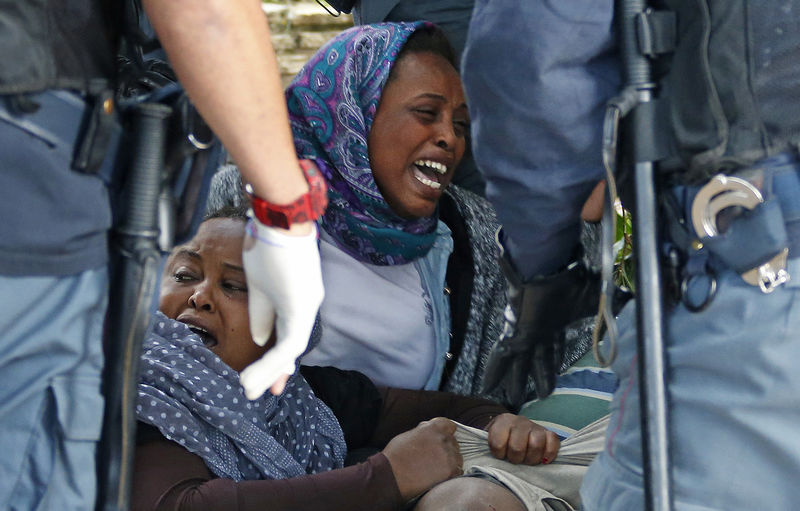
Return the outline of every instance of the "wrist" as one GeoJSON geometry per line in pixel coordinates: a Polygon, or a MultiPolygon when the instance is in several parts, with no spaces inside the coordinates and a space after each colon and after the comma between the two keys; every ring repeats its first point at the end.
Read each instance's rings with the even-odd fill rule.
{"type": "Polygon", "coordinates": [[[252,194],[269,202],[279,204],[288,204],[295,201],[303,195],[309,192],[310,187],[301,171],[298,175],[293,172],[286,174],[285,181],[275,182],[275,178],[271,176],[260,176],[256,179],[245,181],[250,185],[250,189],[252,194]]]}
{"type": "Polygon", "coordinates": [[[311,223],[322,215],[327,205],[327,192],[324,179],[314,163],[309,160],[301,160],[299,165],[307,183],[308,191],[293,201],[281,204],[273,203],[257,195],[250,184],[246,184],[246,191],[250,197],[251,205],[250,215],[258,220],[264,226],[279,228],[286,230],[294,235],[300,235],[307,234],[311,229],[311,223]]]}
{"type": "Polygon", "coordinates": [[[413,480],[409,481],[403,469],[399,465],[396,460],[393,463],[392,455],[385,450],[378,453],[383,455],[387,461],[393,477],[397,491],[401,496],[403,501],[407,501],[412,498],[418,495],[420,492],[413,483],[413,480]]]}
{"type": "Polygon", "coordinates": [[[248,234],[255,239],[273,246],[290,247],[300,247],[310,244],[317,245],[317,228],[315,222],[307,222],[300,224],[294,224],[288,229],[266,225],[249,213],[250,217],[247,228],[248,234]]]}

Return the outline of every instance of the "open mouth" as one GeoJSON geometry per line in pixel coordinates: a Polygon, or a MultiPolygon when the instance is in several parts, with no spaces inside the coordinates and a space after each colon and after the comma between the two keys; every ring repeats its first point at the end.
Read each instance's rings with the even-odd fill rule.
{"type": "Polygon", "coordinates": [[[414,177],[423,184],[438,191],[442,185],[440,181],[441,177],[447,172],[448,168],[447,166],[441,163],[430,160],[418,160],[414,162],[415,169],[414,172],[414,177]]]}
{"type": "Polygon", "coordinates": [[[210,348],[217,345],[217,340],[214,335],[209,332],[205,329],[201,327],[193,325],[188,325],[190,330],[194,333],[198,335],[206,347],[210,348]]]}

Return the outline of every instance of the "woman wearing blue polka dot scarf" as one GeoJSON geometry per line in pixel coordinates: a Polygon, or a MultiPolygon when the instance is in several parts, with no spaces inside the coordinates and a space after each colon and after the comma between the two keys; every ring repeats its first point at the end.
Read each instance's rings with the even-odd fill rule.
{"type": "MultiPolygon", "coordinates": [[[[379,397],[380,417],[370,417],[363,394],[345,395],[345,406],[336,409],[339,420],[371,423],[370,445],[384,449],[358,464],[341,469],[347,448],[337,417],[314,393],[302,375],[294,373],[280,397],[268,393],[253,402],[246,398],[237,373],[269,348],[257,346],[250,337],[247,307],[247,290],[241,260],[246,210],[242,207],[205,220],[190,243],[176,248],[168,259],[163,275],[159,307],[143,347],[136,412],[139,424],[132,509],[305,510],[402,510],[405,502],[440,482],[461,474],[463,463],[454,433],[457,425],[443,416],[474,427],[485,428],[494,417],[514,417],[501,406],[487,400],[438,392],[383,389],[379,397]]],[[[323,379],[315,379],[315,389],[338,385],[337,378],[344,372],[335,369],[323,379]]],[[[501,489],[497,484],[486,482],[490,489],[501,489]]]]}
{"type": "MultiPolygon", "coordinates": [[[[407,509],[441,510],[435,499],[452,491],[508,511],[527,509],[505,485],[480,477],[461,477],[465,463],[457,438],[458,423],[480,429],[482,445],[494,458],[514,464],[541,465],[554,460],[559,448],[558,436],[525,418],[509,414],[504,407],[484,399],[440,392],[377,388],[362,374],[330,368],[325,377],[309,377],[321,401],[301,374],[292,375],[281,396],[268,394],[250,402],[239,381],[239,373],[271,347],[254,344],[249,326],[247,282],[241,261],[246,227],[245,205],[217,211],[203,222],[193,240],[173,250],[164,269],[159,306],[143,348],[137,409],[139,423],[132,500],[132,510],[188,510],[385,511],[407,509]],[[360,447],[370,447],[374,453],[363,462],[342,468],[345,456],[360,447]],[[418,504],[408,502],[424,494],[418,504]]],[[[416,74],[437,76],[435,99],[421,86],[424,101],[442,101],[461,84],[457,73],[445,59],[427,50],[407,56],[396,83],[406,83],[416,74]]],[[[439,132],[429,127],[428,114],[395,98],[383,102],[415,120],[403,134],[412,138],[439,132]]],[[[399,40],[389,47],[398,49],[410,34],[428,24],[409,24],[396,26],[361,27],[341,37],[360,37],[365,31],[381,37],[387,34],[399,40]]],[[[320,337],[316,328],[309,345],[320,337]]]]}

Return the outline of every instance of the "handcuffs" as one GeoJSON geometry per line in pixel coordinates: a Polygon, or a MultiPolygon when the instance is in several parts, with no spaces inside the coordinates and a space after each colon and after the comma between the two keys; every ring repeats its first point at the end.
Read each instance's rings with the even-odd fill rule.
{"type": "MultiPolygon", "coordinates": [[[[695,249],[702,248],[703,239],[713,238],[721,235],[717,222],[718,217],[723,210],[733,207],[740,207],[751,211],[764,201],[761,192],[745,179],[718,174],[699,190],[693,201],[691,209],[691,219],[694,230],[698,237],[694,244],[695,249]]],[[[758,286],[763,293],[768,294],[791,278],[786,268],[789,249],[785,247],[767,261],[757,266],[745,270],[739,274],[745,282],[753,286],[758,286]]],[[[716,289],[716,279],[712,276],[710,290],[703,307],[711,300],[716,289]]],[[[687,281],[683,280],[682,291],[686,291],[687,281]]]]}

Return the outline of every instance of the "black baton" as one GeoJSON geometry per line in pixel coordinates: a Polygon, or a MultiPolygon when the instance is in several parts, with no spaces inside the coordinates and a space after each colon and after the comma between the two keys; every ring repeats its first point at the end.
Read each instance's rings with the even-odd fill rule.
{"type": "Polygon", "coordinates": [[[106,326],[106,364],[104,380],[105,414],[98,461],[98,491],[97,510],[102,511],[128,511],[131,490],[136,430],[135,404],[141,346],[150,317],[160,263],[160,254],[157,246],[158,230],[158,201],[164,167],[167,130],[167,120],[173,109],[165,105],[153,103],[140,103],[133,107],[132,129],[133,141],[130,151],[130,165],[125,173],[120,220],[112,232],[112,244],[114,248],[109,313],[106,326]]]}
{"type": "Polygon", "coordinates": [[[635,207],[633,231],[635,243],[638,358],[638,372],[640,384],[641,424],[645,486],[645,506],[650,511],[670,511],[672,507],[668,430],[665,351],[664,347],[660,268],[658,258],[658,247],[656,185],[654,179],[655,164],[647,145],[656,129],[653,103],[655,86],[652,80],[650,60],[640,52],[637,36],[637,23],[647,10],[645,0],[619,0],[617,13],[621,36],[620,40],[623,63],[623,76],[626,89],[635,93],[636,101],[630,121],[631,147],[633,151],[635,207]]]}

